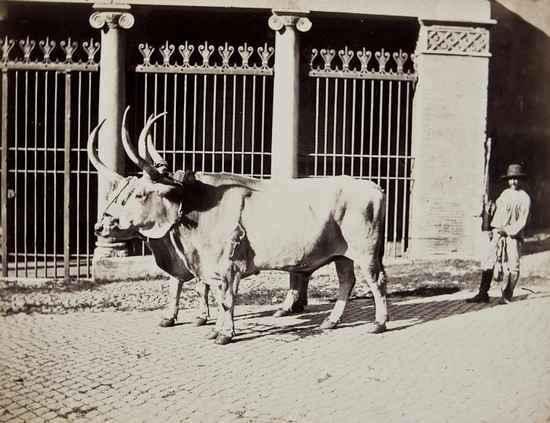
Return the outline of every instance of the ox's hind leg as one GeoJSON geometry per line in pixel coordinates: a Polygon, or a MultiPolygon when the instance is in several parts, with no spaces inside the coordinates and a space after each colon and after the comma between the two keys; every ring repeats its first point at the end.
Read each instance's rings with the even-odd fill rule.
{"type": "Polygon", "coordinates": [[[367,283],[373,295],[375,306],[375,319],[374,328],[370,331],[373,333],[379,333],[386,330],[386,324],[388,320],[387,294],[386,289],[386,274],[381,260],[371,259],[369,260],[365,260],[360,263],[361,269],[367,283]]]}
{"type": "Polygon", "coordinates": [[[179,303],[183,282],[176,278],[170,278],[169,283],[169,302],[165,314],[159,323],[159,326],[164,327],[169,327],[174,326],[177,319],[179,308],[179,303]]]}
{"type": "Polygon", "coordinates": [[[335,258],[335,263],[337,274],[339,281],[339,290],[336,302],[330,315],[325,319],[321,325],[321,329],[332,329],[336,327],[340,321],[343,314],[351,292],[355,284],[354,263],[352,260],[344,257],[335,258]]]}
{"type": "Polygon", "coordinates": [[[294,272],[289,272],[289,282],[290,286],[284,301],[274,314],[274,317],[280,317],[295,313],[303,312],[307,303],[307,293],[310,274],[294,272]]]}

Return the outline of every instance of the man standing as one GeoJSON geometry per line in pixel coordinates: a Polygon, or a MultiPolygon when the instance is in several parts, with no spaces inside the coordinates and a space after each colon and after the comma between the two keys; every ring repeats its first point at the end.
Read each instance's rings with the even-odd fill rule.
{"type": "Polygon", "coordinates": [[[487,257],[482,263],[482,273],[479,294],[465,301],[476,303],[489,303],[488,291],[494,274],[496,280],[502,280],[502,296],[500,303],[505,304],[509,303],[513,296],[513,292],[519,278],[521,250],[523,239],[523,234],[529,215],[531,203],[530,197],[521,187],[521,181],[527,176],[523,171],[522,166],[518,164],[510,164],[507,169],[507,173],[501,177],[507,181],[508,186],[496,200],[496,209],[491,222],[492,233],[490,237],[490,243],[487,257]]]}

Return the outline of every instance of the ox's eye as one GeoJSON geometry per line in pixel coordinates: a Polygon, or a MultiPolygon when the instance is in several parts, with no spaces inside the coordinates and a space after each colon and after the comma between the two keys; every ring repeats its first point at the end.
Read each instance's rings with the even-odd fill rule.
{"type": "Polygon", "coordinates": [[[147,196],[146,195],[144,192],[136,192],[134,195],[136,199],[142,200],[143,199],[147,196]]]}

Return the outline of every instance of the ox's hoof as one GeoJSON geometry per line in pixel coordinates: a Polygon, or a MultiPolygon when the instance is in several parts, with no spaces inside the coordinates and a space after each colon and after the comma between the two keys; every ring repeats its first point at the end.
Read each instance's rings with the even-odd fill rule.
{"type": "Polygon", "coordinates": [[[215,340],[215,343],[218,345],[225,345],[230,343],[232,339],[232,337],[230,336],[219,334],[218,335],[215,340]]]}
{"type": "Polygon", "coordinates": [[[195,318],[194,323],[193,321],[194,326],[201,326],[206,325],[207,321],[208,321],[207,317],[201,316],[199,316],[195,318]]]}
{"type": "Polygon", "coordinates": [[[381,333],[386,331],[386,324],[375,323],[374,322],[373,327],[369,332],[373,334],[381,333]]]}
{"type": "Polygon", "coordinates": [[[277,318],[287,316],[291,314],[292,313],[288,310],[282,309],[278,309],[273,315],[273,317],[277,318]]]}
{"type": "Polygon", "coordinates": [[[173,318],[164,318],[159,322],[159,326],[162,327],[171,327],[175,325],[175,319],[173,318]]]}
{"type": "Polygon", "coordinates": [[[219,334],[216,330],[212,330],[207,336],[207,339],[215,339],[217,338],[219,334]]]}
{"type": "Polygon", "coordinates": [[[337,327],[339,323],[339,321],[333,321],[328,318],[328,317],[321,323],[320,328],[320,329],[324,330],[328,330],[333,329],[337,327]]]}

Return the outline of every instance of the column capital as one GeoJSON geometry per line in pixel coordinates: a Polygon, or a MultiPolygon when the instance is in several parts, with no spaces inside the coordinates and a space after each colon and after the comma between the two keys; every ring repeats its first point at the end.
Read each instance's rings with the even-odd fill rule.
{"type": "Polygon", "coordinates": [[[115,8],[107,6],[98,5],[94,5],[94,7],[97,11],[92,14],[89,19],[89,22],[92,27],[96,29],[102,29],[106,26],[108,30],[121,28],[124,29],[130,29],[134,24],[135,20],[133,15],[128,12],[130,6],[119,5],[115,8]]]}
{"type": "Polygon", "coordinates": [[[416,54],[428,54],[451,55],[483,57],[490,57],[489,45],[490,27],[495,21],[465,22],[443,21],[419,19],[420,29],[416,49],[416,54]]]}
{"type": "Polygon", "coordinates": [[[279,31],[286,27],[294,27],[301,32],[306,32],[310,30],[312,26],[312,23],[308,17],[309,11],[298,10],[282,9],[277,10],[273,9],[272,14],[268,21],[268,24],[271,29],[275,31],[279,31]]]}

